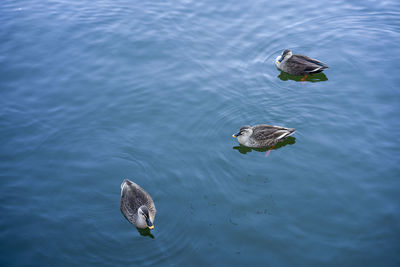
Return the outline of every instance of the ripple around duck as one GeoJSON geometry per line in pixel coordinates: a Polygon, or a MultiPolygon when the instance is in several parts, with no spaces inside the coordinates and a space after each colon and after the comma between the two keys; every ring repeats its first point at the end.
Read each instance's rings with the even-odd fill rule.
{"type": "Polygon", "coordinates": [[[134,227],[120,214],[122,219],[118,221],[119,229],[114,237],[112,234],[110,237],[115,239],[115,241],[127,248],[120,252],[119,263],[134,263],[143,266],[150,266],[159,262],[170,263],[178,263],[190,256],[197,243],[196,239],[193,238],[189,227],[191,223],[190,215],[191,209],[184,200],[177,196],[172,198],[163,192],[159,193],[155,192],[152,194],[158,211],[155,220],[155,229],[150,232],[143,230],[136,231],[134,227]],[[182,251],[185,251],[185,255],[182,255],[182,251]],[[168,202],[162,200],[169,199],[168,202]],[[132,258],[132,253],[136,255],[132,258]]]}
{"type": "MultiPolygon", "coordinates": [[[[238,144],[237,140],[231,137],[243,124],[254,124],[263,122],[259,116],[259,110],[255,110],[250,109],[245,112],[241,109],[244,103],[234,104],[222,101],[217,105],[210,105],[216,108],[208,110],[195,120],[191,121],[188,128],[194,128],[194,132],[201,132],[201,135],[193,138],[199,140],[198,148],[203,151],[199,158],[197,154],[187,161],[195,166],[192,171],[192,175],[199,178],[198,187],[197,191],[201,197],[208,197],[204,201],[204,205],[213,207],[217,210],[231,202],[230,197],[235,194],[235,198],[232,202],[235,207],[237,199],[247,199],[248,191],[243,191],[243,185],[246,172],[252,168],[246,165],[257,164],[265,159],[264,156],[265,151],[261,150],[251,154],[258,159],[253,163],[247,163],[235,164],[236,160],[240,160],[241,154],[234,149],[238,144]],[[215,119],[209,120],[210,116],[215,119]],[[206,129],[203,125],[207,125],[206,129]]],[[[295,138],[290,138],[287,142],[280,145],[295,144],[295,138]]],[[[258,177],[253,179],[253,183],[258,184],[257,180],[266,178],[264,177],[258,177]]],[[[291,147],[281,147],[282,151],[291,147]]],[[[239,101],[247,102],[246,98],[239,101]]],[[[249,185],[254,186],[251,181],[249,185]]]]}
{"type": "MultiPolygon", "coordinates": [[[[58,201],[48,205],[51,209],[58,210],[48,214],[48,220],[57,221],[61,220],[68,226],[68,230],[77,233],[85,232],[85,238],[81,239],[80,235],[73,235],[66,238],[69,242],[61,242],[57,249],[65,251],[67,255],[82,255],[82,260],[95,264],[107,261],[117,264],[131,264],[143,266],[153,265],[161,261],[177,263],[186,257],[190,257],[193,247],[197,244],[196,240],[192,240],[190,228],[186,226],[191,224],[190,214],[192,210],[185,200],[185,195],[171,194],[171,179],[165,181],[164,177],[174,177],[169,173],[157,175],[157,169],[146,166],[145,171],[135,164],[139,161],[135,161],[129,164],[135,171],[130,178],[145,188],[152,196],[158,211],[155,220],[155,228],[151,233],[154,239],[140,233],[124,217],[119,209],[120,191],[119,184],[122,180],[117,171],[105,170],[111,174],[105,179],[101,179],[103,173],[99,170],[91,170],[88,174],[63,184],[59,181],[52,181],[53,185],[46,189],[54,193],[54,197],[58,201]],[[56,191],[52,188],[72,188],[76,190],[68,192],[64,189],[56,191]],[[93,185],[93,176],[101,178],[93,185]],[[90,254],[90,251],[97,251],[98,254],[90,254]],[[100,184],[105,184],[101,190],[100,184]],[[185,251],[185,256],[182,256],[182,251],[185,251]],[[161,187],[165,190],[156,190],[161,187]],[[86,251],[80,254],[79,251],[86,251]],[[67,203],[67,207],[62,205],[67,203]],[[114,252],[109,254],[109,250],[114,252]]],[[[80,261],[79,259],[66,257],[68,261],[80,261]]],[[[59,229],[58,224],[54,223],[53,228],[59,229]]],[[[120,167],[122,162],[118,161],[120,167]]],[[[138,156],[147,157],[139,154],[138,156]]]]}
{"type": "Polygon", "coordinates": [[[256,81],[256,86],[264,88],[264,84],[271,84],[276,89],[283,89],[292,91],[304,87],[307,83],[295,84],[284,80],[298,80],[293,77],[283,75],[276,67],[274,62],[276,57],[286,48],[292,49],[294,53],[303,54],[316,58],[328,64],[331,68],[324,72],[326,79],[322,76],[318,78],[323,81],[332,79],[334,74],[338,72],[345,73],[351,73],[362,67],[365,62],[370,57],[361,54],[360,45],[382,47],[382,50],[374,51],[374,58],[379,54],[383,54],[386,37],[392,35],[399,36],[399,30],[398,24],[394,21],[399,17],[399,13],[394,12],[390,13],[368,13],[364,15],[333,16],[328,19],[320,17],[308,19],[291,24],[281,29],[262,41],[249,48],[250,54],[250,60],[246,67],[248,71],[246,72],[251,72],[256,81]],[[341,71],[336,70],[341,64],[341,71]],[[320,34],[312,34],[317,31],[320,34]],[[306,36],[310,36],[310,38],[303,38],[306,36]],[[394,22],[392,24],[387,20],[394,22]],[[335,47],[334,51],[331,47],[335,47]],[[331,53],[334,53],[333,58],[331,53]]]}

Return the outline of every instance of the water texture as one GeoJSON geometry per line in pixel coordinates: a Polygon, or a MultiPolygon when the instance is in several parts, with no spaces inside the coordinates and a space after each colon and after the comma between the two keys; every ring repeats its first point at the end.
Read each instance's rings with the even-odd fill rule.
{"type": "Polygon", "coordinates": [[[400,1],[190,1],[45,1],[5,0],[0,3],[0,215],[0,266],[7,266],[265,266],[400,266],[400,135],[400,75],[400,1]],[[158,211],[153,232],[137,231],[119,211],[120,184],[125,177],[133,180],[152,195],[158,211]],[[277,147],[265,158],[265,151],[242,148],[231,136],[243,125],[260,123],[286,126],[298,129],[293,137],[277,147]],[[318,59],[331,66],[327,71],[301,82],[300,78],[282,73],[274,67],[274,59],[286,48],[318,59]]]}

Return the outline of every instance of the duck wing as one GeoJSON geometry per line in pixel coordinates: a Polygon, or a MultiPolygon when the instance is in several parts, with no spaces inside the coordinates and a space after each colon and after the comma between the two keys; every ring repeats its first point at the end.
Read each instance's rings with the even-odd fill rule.
{"type": "Polygon", "coordinates": [[[258,125],[253,127],[253,133],[251,137],[259,141],[267,140],[272,141],[279,141],[284,139],[289,136],[295,132],[295,128],[287,128],[278,126],[266,125],[258,125]]]}
{"type": "Polygon", "coordinates": [[[329,66],[324,63],[320,61],[309,57],[304,55],[294,55],[294,58],[299,61],[302,62],[306,62],[311,63],[328,68],[328,67],[329,66]]]}
{"type": "Polygon", "coordinates": [[[306,73],[317,73],[322,71],[327,68],[328,68],[328,65],[318,60],[302,55],[293,55],[290,59],[288,63],[292,66],[291,67],[295,68],[300,72],[302,71],[306,73]]]}

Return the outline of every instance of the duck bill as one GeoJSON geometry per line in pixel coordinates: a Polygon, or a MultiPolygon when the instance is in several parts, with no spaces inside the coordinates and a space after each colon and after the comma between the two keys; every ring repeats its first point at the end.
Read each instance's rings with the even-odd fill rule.
{"type": "Polygon", "coordinates": [[[233,138],[237,138],[240,134],[240,132],[232,135],[233,138]]]}
{"type": "Polygon", "coordinates": [[[154,228],[154,224],[147,218],[146,217],[146,222],[148,226],[149,229],[153,229],[154,228]]]}

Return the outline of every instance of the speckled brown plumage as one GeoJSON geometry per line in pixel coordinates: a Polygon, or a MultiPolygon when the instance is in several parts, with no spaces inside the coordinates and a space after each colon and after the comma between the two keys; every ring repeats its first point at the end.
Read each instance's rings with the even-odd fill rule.
{"type": "Polygon", "coordinates": [[[153,223],[156,212],[156,209],[153,201],[150,195],[143,189],[135,183],[125,178],[121,186],[121,194],[120,209],[123,214],[134,226],[137,218],[137,212],[140,206],[144,205],[148,208],[149,212],[150,219],[153,223]],[[124,187],[124,182],[126,184],[124,187]]]}
{"type": "Polygon", "coordinates": [[[257,142],[257,143],[263,147],[268,147],[276,144],[284,139],[278,139],[279,136],[282,135],[282,130],[290,132],[294,131],[294,129],[277,126],[265,125],[257,125],[253,127],[253,133],[250,138],[257,142]]]}
{"type": "Polygon", "coordinates": [[[259,148],[269,147],[274,145],[279,142],[282,141],[295,132],[295,128],[288,128],[284,127],[263,124],[250,127],[252,126],[243,126],[237,135],[239,143],[243,145],[248,147],[259,148]]]}
{"type": "Polygon", "coordinates": [[[286,58],[281,62],[282,63],[277,62],[277,67],[281,70],[289,74],[294,75],[300,75],[315,74],[323,71],[328,68],[328,65],[318,60],[309,57],[304,55],[291,55],[291,50],[288,49],[284,51],[282,56],[286,58]]]}
{"type": "Polygon", "coordinates": [[[292,57],[288,59],[283,69],[282,70],[290,74],[295,75],[301,75],[312,74],[321,72],[325,69],[329,67],[325,65],[325,64],[319,61],[303,55],[293,55],[292,57]]]}

